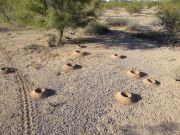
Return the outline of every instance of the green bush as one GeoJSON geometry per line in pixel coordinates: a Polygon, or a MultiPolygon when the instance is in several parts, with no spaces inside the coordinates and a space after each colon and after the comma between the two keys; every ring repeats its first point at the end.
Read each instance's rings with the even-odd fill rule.
{"type": "Polygon", "coordinates": [[[145,6],[146,5],[148,9],[159,5],[161,3],[157,1],[151,1],[149,2],[145,2],[145,6]]]}
{"type": "Polygon", "coordinates": [[[157,14],[161,22],[161,24],[163,24],[166,30],[170,31],[168,32],[172,32],[179,31],[180,29],[180,2],[174,3],[176,2],[166,2],[164,3],[159,6],[159,10],[158,14],[157,14]]]}
{"type": "Polygon", "coordinates": [[[110,17],[106,19],[107,24],[111,26],[119,26],[117,27],[126,26],[129,22],[130,21],[126,19],[116,18],[110,18],[110,17]]]}
{"type": "Polygon", "coordinates": [[[70,27],[72,28],[81,27],[85,27],[90,21],[94,20],[97,16],[96,11],[99,11],[101,3],[101,1],[99,0],[80,0],[76,1],[72,0],[0,0],[0,18],[3,18],[5,22],[6,21],[11,23],[12,24],[16,23],[28,25],[33,26],[35,26],[39,28],[53,28],[59,31],[59,44],[61,44],[63,33],[65,29],[70,27]]]}
{"type": "Polygon", "coordinates": [[[126,11],[130,14],[136,13],[140,13],[143,7],[144,7],[143,3],[137,2],[131,2],[133,3],[129,3],[128,6],[125,7],[126,11]]]}
{"type": "Polygon", "coordinates": [[[128,2],[106,2],[103,4],[105,9],[119,8],[123,8],[127,6],[128,4],[128,2]]]}
{"type": "Polygon", "coordinates": [[[180,31],[180,9],[179,11],[180,7],[180,1],[176,0],[170,0],[172,1],[165,2],[159,5],[158,10],[160,11],[157,14],[158,18],[159,18],[161,23],[160,24],[164,26],[164,31],[165,29],[168,33],[168,35],[167,40],[172,43],[175,43],[178,37],[177,36],[180,31]]]}
{"type": "Polygon", "coordinates": [[[106,25],[102,23],[98,22],[94,21],[96,22],[90,22],[86,30],[86,31],[88,34],[101,35],[105,34],[110,31],[107,25],[106,25]]]}

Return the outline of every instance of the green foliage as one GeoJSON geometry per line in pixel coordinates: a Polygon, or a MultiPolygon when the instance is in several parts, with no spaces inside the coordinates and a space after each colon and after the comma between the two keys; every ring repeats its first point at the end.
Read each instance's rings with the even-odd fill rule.
{"type": "Polygon", "coordinates": [[[107,26],[107,25],[101,23],[99,22],[93,21],[91,22],[90,22],[87,28],[86,32],[90,34],[98,35],[102,35],[107,33],[108,31],[109,33],[109,30],[107,26]]]}
{"type": "Polygon", "coordinates": [[[150,2],[145,2],[145,6],[146,5],[148,9],[154,7],[158,6],[160,3],[161,2],[155,1],[148,1],[150,2]]]}
{"type": "Polygon", "coordinates": [[[169,32],[173,32],[173,33],[180,30],[180,1],[174,0],[170,0],[172,1],[165,2],[160,5],[159,6],[159,10],[158,14],[157,14],[160,20],[161,20],[161,24],[165,26],[165,29],[169,31],[169,32]]]}
{"type": "Polygon", "coordinates": [[[15,10],[16,4],[15,6],[15,2],[14,5],[11,5],[13,1],[14,0],[0,0],[0,17],[1,19],[0,20],[6,22],[4,21],[9,21],[14,20],[14,16],[13,18],[14,14],[15,13],[11,11],[15,10]]]}
{"type": "Polygon", "coordinates": [[[128,6],[125,7],[126,11],[131,14],[136,13],[140,13],[143,7],[144,7],[143,3],[139,2],[131,2],[133,3],[129,3],[128,6]]]}
{"type": "Polygon", "coordinates": [[[96,12],[98,9],[101,3],[99,0],[47,0],[1,0],[0,3],[0,16],[5,20],[3,21],[7,21],[11,23],[15,23],[15,22],[37,27],[44,28],[54,28],[60,31],[60,40],[61,40],[63,33],[64,29],[68,27],[72,27],[74,28],[79,27],[83,27],[85,26],[96,17],[96,12]]]}
{"type": "Polygon", "coordinates": [[[178,39],[179,39],[178,34],[180,31],[180,2],[179,0],[171,0],[166,2],[165,2],[159,5],[159,8],[158,6],[159,12],[158,11],[157,15],[159,18],[161,22],[161,25],[163,25],[165,30],[169,33],[168,34],[166,38],[167,42],[172,43],[170,44],[175,44],[179,42],[178,39]]]}
{"type": "Polygon", "coordinates": [[[116,26],[120,27],[125,26],[129,23],[129,20],[125,19],[117,18],[112,18],[108,17],[106,20],[107,24],[111,26],[116,26]]]}
{"type": "Polygon", "coordinates": [[[127,7],[129,3],[127,2],[107,2],[103,4],[104,8],[107,9],[118,8],[122,8],[127,7]]]}

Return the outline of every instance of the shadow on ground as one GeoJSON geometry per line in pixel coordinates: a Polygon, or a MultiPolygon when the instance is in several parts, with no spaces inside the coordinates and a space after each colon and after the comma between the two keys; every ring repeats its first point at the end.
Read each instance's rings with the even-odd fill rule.
{"type": "Polygon", "coordinates": [[[147,133],[145,134],[160,135],[173,135],[178,134],[178,129],[180,128],[180,124],[178,123],[168,122],[170,123],[162,122],[161,124],[153,126],[138,127],[128,126],[121,127],[121,131],[123,132],[123,135],[141,135],[140,133],[143,132],[142,135],[145,132],[147,133]]]}
{"type": "Polygon", "coordinates": [[[127,49],[149,49],[158,48],[162,46],[163,46],[163,42],[162,44],[158,39],[159,38],[155,38],[139,36],[138,35],[126,32],[117,30],[113,30],[111,31],[105,35],[91,37],[85,38],[72,39],[67,41],[66,43],[71,44],[77,43],[78,44],[91,43],[95,43],[100,44],[108,48],[111,47],[125,47],[127,49]]]}
{"type": "Polygon", "coordinates": [[[11,31],[11,29],[3,27],[0,26],[0,32],[4,33],[7,32],[11,31]]]}
{"type": "Polygon", "coordinates": [[[134,98],[134,102],[137,102],[143,99],[142,98],[140,95],[136,94],[132,94],[134,98]]]}
{"type": "Polygon", "coordinates": [[[44,97],[48,97],[56,95],[56,91],[52,89],[46,89],[46,91],[44,93],[44,97]]]}

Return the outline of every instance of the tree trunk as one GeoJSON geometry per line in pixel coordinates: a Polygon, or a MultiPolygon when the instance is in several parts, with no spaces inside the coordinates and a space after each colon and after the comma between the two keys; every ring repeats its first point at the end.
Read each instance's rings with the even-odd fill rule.
{"type": "Polygon", "coordinates": [[[63,30],[60,30],[59,35],[58,46],[62,46],[62,40],[63,34],[63,30]]]}

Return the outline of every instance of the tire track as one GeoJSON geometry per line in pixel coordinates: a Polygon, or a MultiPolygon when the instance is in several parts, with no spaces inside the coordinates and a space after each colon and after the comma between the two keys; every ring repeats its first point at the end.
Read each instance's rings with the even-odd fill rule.
{"type": "MultiPolygon", "coordinates": [[[[22,118],[22,134],[24,135],[29,134],[27,135],[32,135],[36,133],[36,128],[34,123],[35,117],[35,107],[32,101],[29,96],[30,88],[30,82],[27,78],[23,73],[22,71],[18,70],[17,71],[14,76],[16,82],[19,90],[19,96],[18,94],[20,108],[22,115],[21,120],[22,118]]],[[[1,46],[0,49],[0,50],[5,57],[6,61],[12,66],[15,67],[14,63],[6,50],[6,48],[1,46]]]]}

